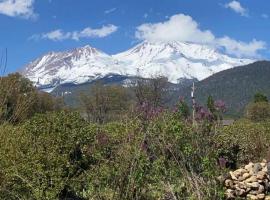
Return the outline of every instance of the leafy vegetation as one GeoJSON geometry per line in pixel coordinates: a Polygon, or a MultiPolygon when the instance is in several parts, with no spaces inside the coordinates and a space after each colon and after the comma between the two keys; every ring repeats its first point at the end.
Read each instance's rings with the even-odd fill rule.
{"type": "Polygon", "coordinates": [[[236,166],[236,165],[246,164],[250,161],[259,161],[264,158],[267,158],[267,154],[270,146],[270,141],[269,143],[270,137],[270,121],[262,122],[253,122],[247,119],[243,119],[236,122],[232,125],[224,128],[220,130],[220,132],[215,139],[220,156],[223,156],[229,162],[228,164],[236,166]]]}
{"type": "Polygon", "coordinates": [[[106,86],[99,82],[96,82],[90,89],[88,93],[85,92],[80,94],[80,99],[82,106],[82,111],[86,113],[88,121],[101,124],[113,120],[120,119],[126,112],[130,108],[131,104],[131,99],[129,94],[125,88],[121,86],[111,85],[113,86],[106,86]]]}
{"type": "Polygon", "coordinates": [[[34,87],[33,87],[31,82],[27,79],[21,76],[21,75],[17,73],[15,74],[11,74],[6,77],[1,77],[0,80],[0,123],[3,123],[5,121],[12,123],[18,123],[23,121],[29,118],[35,113],[44,113],[47,111],[51,111],[56,110],[61,108],[61,101],[45,93],[40,92],[34,87]]]}
{"type": "MultiPolygon", "coordinates": [[[[193,188],[192,184],[189,179],[195,179],[204,188],[205,179],[213,180],[213,174],[211,167],[215,162],[212,158],[213,153],[207,148],[208,138],[204,135],[205,140],[198,142],[192,128],[171,114],[165,113],[154,120],[150,120],[146,129],[142,129],[139,121],[128,120],[124,122],[116,122],[104,125],[90,125],[77,114],[61,112],[42,115],[38,115],[19,126],[14,127],[7,125],[1,126],[1,143],[0,150],[1,156],[0,163],[2,180],[0,186],[1,198],[14,199],[54,199],[75,196],[86,199],[152,199],[165,198],[165,196],[175,196],[180,199],[188,195],[196,199],[197,195],[203,195],[201,190],[198,194],[194,193],[197,188],[193,188]]],[[[214,190],[209,192],[209,197],[216,195],[214,190]]],[[[204,134],[198,132],[195,134],[204,134]]]]}
{"type": "Polygon", "coordinates": [[[264,94],[258,93],[254,95],[254,99],[253,102],[248,105],[246,109],[246,117],[251,120],[254,121],[261,121],[266,120],[270,118],[270,104],[268,103],[268,99],[264,94]]]}
{"type": "MultiPolygon", "coordinates": [[[[166,84],[160,79],[140,83],[133,86],[134,96],[130,102],[130,94],[125,88],[118,86],[106,86],[98,84],[91,88],[89,93],[82,94],[82,108],[78,112],[66,109],[55,99],[46,94],[38,92],[29,81],[15,74],[1,80],[16,82],[16,95],[11,96],[9,84],[1,85],[1,91],[6,91],[1,99],[0,152],[0,199],[28,199],[39,200],[43,199],[122,200],[142,200],[171,199],[175,200],[186,199],[195,200],[224,199],[224,192],[222,187],[216,179],[219,175],[248,161],[256,161],[266,157],[270,144],[270,122],[267,115],[260,116],[262,120],[242,119],[227,127],[223,127],[221,122],[225,108],[224,102],[215,100],[212,96],[208,98],[207,107],[196,105],[195,116],[191,116],[191,110],[182,97],[173,109],[166,106],[166,84]],[[24,98],[25,94],[33,96],[21,114],[15,115],[20,104],[28,103],[29,98],[24,98]],[[21,117],[11,120],[13,115],[21,117]]],[[[255,96],[253,104],[268,103],[262,94],[255,96]]]]}

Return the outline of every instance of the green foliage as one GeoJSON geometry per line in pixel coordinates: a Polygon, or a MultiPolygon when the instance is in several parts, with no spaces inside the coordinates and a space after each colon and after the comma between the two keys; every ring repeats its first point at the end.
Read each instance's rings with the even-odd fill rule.
{"type": "Polygon", "coordinates": [[[82,108],[83,113],[86,113],[88,121],[102,124],[113,120],[117,120],[122,118],[124,113],[126,113],[130,106],[130,98],[125,88],[121,86],[106,86],[99,82],[90,88],[90,91],[81,94],[80,97],[82,108]]]}
{"type": "Polygon", "coordinates": [[[225,157],[229,161],[231,161],[240,165],[246,163],[250,161],[259,161],[263,158],[266,158],[267,152],[270,145],[270,122],[265,122],[257,123],[247,120],[241,120],[236,122],[232,125],[224,128],[220,132],[215,139],[216,144],[219,152],[219,155],[225,157]]]}
{"type": "Polygon", "coordinates": [[[147,87],[137,91],[143,95],[138,97],[151,102],[151,107],[144,107],[143,112],[150,112],[151,117],[144,120],[128,113],[130,105],[129,96],[123,87],[96,84],[91,89],[91,94],[82,95],[81,99],[89,120],[92,124],[84,120],[80,114],[64,111],[53,112],[61,109],[61,104],[46,93],[41,93],[36,90],[29,81],[18,74],[1,80],[6,84],[1,88],[9,98],[3,100],[2,110],[8,107],[12,116],[17,113],[16,109],[25,99],[27,107],[22,110],[23,115],[15,121],[2,117],[2,124],[0,130],[0,199],[77,199],[89,199],[120,200],[124,199],[149,200],[172,198],[177,199],[205,199],[214,198],[219,200],[222,196],[222,192],[215,180],[218,170],[216,163],[217,155],[213,145],[215,136],[211,125],[206,128],[199,126],[195,128],[188,122],[189,111],[188,107],[184,102],[180,102],[177,113],[171,113],[165,109],[161,109],[157,112],[152,107],[157,108],[164,103],[165,86],[161,80],[153,80],[147,83],[147,87]],[[14,100],[7,87],[14,80],[16,88],[14,100]],[[12,126],[6,122],[12,122],[12,126]]]}
{"type": "Polygon", "coordinates": [[[134,87],[134,91],[136,99],[137,104],[142,105],[143,103],[147,103],[154,107],[160,107],[165,105],[168,100],[168,95],[169,93],[167,89],[168,89],[168,82],[167,78],[160,76],[150,79],[138,79],[135,84],[134,87]]]}
{"type": "Polygon", "coordinates": [[[184,119],[188,119],[188,118],[190,115],[190,110],[188,105],[184,100],[180,100],[178,103],[177,108],[177,116],[178,114],[180,118],[184,119]]]}
{"type": "Polygon", "coordinates": [[[78,181],[73,179],[82,172],[81,168],[88,165],[88,158],[83,155],[80,148],[88,139],[81,128],[87,124],[77,114],[63,113],[55,113],[44,115],[39,115],[19,127],[1,127],[5,131],[0,131],[1,144],[0,149],[1,161],[0,159],[1,173],[5,180],[1,184],[0,193],[3,199],[56,199],[65,188],[69,188],[71,183],[78,181]]]}
{"type": "Polygon", "coordinates": [[[214,100],[212,96],[210,96],[212,95],[208,96],[207,103],[207,107],[211,113],[214,113],[216,111],[214,103],[214,100]]]}
{"type": "MultiPolygon", "coordinates": [[[[204,178],[214,185],[213,172],[215,162],[212,151],[206,144],[210,145],[209,137],[205,136],[203,140],[198,136],[199,132],[195,134],[191,128],[185,123],[180,121],[169,114],[164,114],[163,116],[149,122],[146,130],[140,128],[140,123],[133,121],[123,124],[116,123],[107,125],[99,130],[110,136],[110,159],[104,162],[99,162],[99,166],[94,171],[88,172],[87,183],[89,184],[84,194],[86,198],[117,199],[161,199],[167,196],[174,196],[179,199],[188,197],[198,199],[201,197],[196,196],[195,191],[199,189],[191,186],[190,180],[197,179],[201,191],[199,193],[203,190],[208,190],[205,186],[204,178]],[[117,141],[121,143],[114,143],[117,141]]],[[[208,198],[215,197],[217,191],[213,187],[211,191],[207,191],[208,198]]]]}
{"type": "Polygon", "coordinates": [[[27,79],[18,74],[11,74],[6,77],[2,77],[0,80],[0,122],[7,121],[16,123],[17,122],[27,119],[31,114],[32,106],[34,103],[35,94],[35,90],[30,81],[27,79]]]}
{"type": "Polygon", "coordinates": [[[134,87],[137,103],[144,108],[139,112],[146,113],[148,117],[143,120],[138,113],[130,114],[130,95],[125,88],[118,86],[107,86],[96,84],[81,99],[90,124],[82,118],[81,114],[64,111],[58,111],[62,109],[61,101],[52,98],[49,94],[38,92],[29,81],[18,74],[13,74],[0,80],[0,199],[31,199],[35,200],[52,199],[71,199],[126,200],[187,199],[201,200],[216,199],[224,199],[224,192],[215,179],[223,169],[218,164],[219,158],[226,158],[228,167],[235,167],[249,161],[257,161],[265,158],[270,147],[270,107],[266,96],[259,94],[255,95],[255,100],[247,108],[247,119],[238,121],[229,127],[222,127],[211,118],[214,114],[217,120],[221,120],[224,109],[222,102],[216,103],[210,95],[207,102],[208,110],[200,109],[201,119],[194,127],[188,119],[190,112],[188,106],[183,100],[177,106],[177,112],[172,113],[165,108],[157,109],[165,103],[168,93],[164,79],[143,80],[134,87]]]}
{"type": "Polygon", "coordinates": [[[268,102],[268,100],[267,96],[261,93],[256,93],[254,96],[254,103],[264,102],[268,102]]]}
{"type": "Polygon", "coordinates": [[[246,117],[251,120],[254,121],[263,121],[269,119],[270,119],[270,104],[268,102],[260,101],[261,102],[253,103],[249,104],[246,109],[246,117]]]}
{"type": "Polygon", "coordinates": [[[88,199],[120,200],[125,199],[142,199],[152,200],[173,197],[180,199],[186,198],[193,199],[206,199],[213,198],[220,199],[219,189],[214,178],[217,172],[215,168],[215,154],[213,150],[211,139],[213,135],[199,130],[194,130],[187,123],[180,120],[170,113],[165,113],[159,117],[149,121],[148,126],[144,130],[140,121],[133,119],[101,125],[88,124],[77,113],[61,112],[38,115],[19,126],[4,125],[0,127],[0,199],[60,199],[64,197],[71,198],[78,197],[88,199]]]}
{"type": "MultiPolygon", "coordinates": [[[[35,113],[44,113],[52,111],[59,111],[65,107],[65,106],[62,99],[60,98],[53,97],[49,94],[45,92],[43,92],[37,91],[36,96],[35,100],[34,98],[33,111],[35,113]]],[[[33,116],[33,113],[32,114],[33,116]]]]}
{"type": "Polygon", "coordinates": [[[1,77],[0,80],[0,123],[7,122],[16,124],[25,120],[31,117],[36,113],[45,113],[46,111],[50,111],[55,110],[60,108],[60,101],[53,98],[48,94],[40,92],[35,88],[29,80],[23,77],[20,74],[16,73],[15,74],[11,74],[6,77],[1,77]]]}

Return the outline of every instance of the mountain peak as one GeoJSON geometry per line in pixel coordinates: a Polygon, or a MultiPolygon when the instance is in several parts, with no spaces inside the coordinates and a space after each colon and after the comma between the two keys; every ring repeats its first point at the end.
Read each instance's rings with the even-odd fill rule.
{"type": "Polygon", "coordinates": [[[82,47],[78,47],[74,49],[79,50],[89,50],[89,51],[93,50],[98,51],[97,49],[93,47],[88,44],[82,47]]]}
{"type": "Polygon", "coordinates": [[[92,55],[105,54],[105,53],[89,45],[84,45],[86,46],[76,48],[68,52],[70,52],[70,53],[85,54],[92,55]]]}
{"type": "MultiPolygon", "coordinates": [[[[210,46],[192,43],[175,41],[163,42],[159,42],[145,41],[141,43],[140,43],[130,50],[123,53],[128,53],[132,54],[142,52],[140,53],[145,54],[146,50],[149,53],[155,53],[153,52],[159,53],[163,51],[171,52],[172,53],[185,55],[189,57],[199,58],[198,57],[198,56],[203,58],[203,59],[208,56],[215,54],[219,54],[217,50],[210,46]],[[201,56],[206,55],[203,57],[201,56]]],[[[125,55],[120,53],[118,56],[125,55]]]]}
{"type": "Polygon", "coordinates": [[[129,50],[116,55],[109,55],[99,50],[88,45],[63,52],[52,52],[43,56],[30,63],[23,72],[24,75],[39,86],[53,87],[54,86],[67,83],[79,84],[92,81],[106,76],[112,74],[121,75],[129,77],[136,76],[140,76],[144,78],[149,78],[160,75],[167,77],[170,82],[175,83],[182,79],[196,79],[201,80],[215,73],[223,70],[253,62],[253,60],[233,58],[218,52],[214,49],[205,45],[183,42],[171,41],[173,42],[156,42],[144,41],[129,50]]]}

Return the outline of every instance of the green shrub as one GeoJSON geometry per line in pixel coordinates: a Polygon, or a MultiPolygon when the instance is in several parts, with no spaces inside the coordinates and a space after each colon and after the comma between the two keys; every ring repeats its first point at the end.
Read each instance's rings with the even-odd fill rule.
{"type": "MultiPolygon", "coordinates": [[[[145,199],[150,200],[167,198],[170,196],[174,196],[179,199],[186,198],[200,199],[204,196],[205,200],[213,197],[218,199],[220,197],[219,190],[214,179],[215,158],[206,144],[207,142],[198,135],[197,136],[189,126],[177,119],[175,119],[173,115],[165,113],[165,114],[156,119],[149,121],[146,129],[141,127],[140,123],[136,121],[129,121],[125,123],[115,123],[100,127],[99,131],[108,135],[110,157],[104,157],[104,154],[100,154],[98,166],[86,172],[87,176],[81,177],[86,184],[82,194],[87,199],[145,199]]],[[[95,152],[102,153],[101,148],[95,152]]]]}
{"type": "Polygon", "coordinates": [[[141,124],[140,120],[135,119],[101,125],[88,124],[77,113],[55,112],[35,116],[20,126],[15,126],[4,125],[0,127],[0,174],[1,178],[0,187],[0,199],[62,199],[66,197],[72,198],[77,197],[88,199],[120,200],[125,199],[152,200],[163,199],[171,197],[179,199],[187,198],[192,199],[220,199],[220,190],[216,183],[214,178],[217,172],[215,164],[215,154],[212,147],[212,134],[195,130],[186,123],[169,113],[164,113],[158,117],[149,121],[146,127],[141,124]]]}
{"type": "Polygon", "coordinates": [[[14,74],[9,74],[8,76],[0,78],[0,123],[4,123],[7,122],[11,123],[16,124],[20,123],[32,117],[36,113],[44,113],[50,111],[59,110],[62,104],[60,99],[54,98],[50,95],[46,93],[38,91],[33,85],[31,81],[17,73],[14,74]]]}
{"type": "Polygon", "coordinates": [[[263,121],[269,119],[270,119],[270,104],[267,102],[259,102],[255,103],[252,103],[247,106],[246,113],[246,117],[251,120],[256,122],[263,121]]]}
{"type": "Polygon", "coordinates": [[[261,93],[256,93],[254,96],[254,103],[263,102],[268,102],[268,100],[267,96],[261,93]]]}
{"type": "Polygon", "coordinates": [[[88,166],[89,159],[82,154],[81,148],[88,139],[84,133],[82,128],[87,124],[82,120],[78,114],[68,113],[60,112],[62,113],[53,113],[45,115],[38,115],[34,117],[29,121],[19,127],[11,128],[7,126],[2,127],[0,140],[4,145],[0,145],[1,165],[1,172],[4,176],[6,180],[1,184],[0,193],[4,199],[56,199],[66,187],[67,189],[70,183],[74,181],[74,177],[80,174],[84,165],[88,166]]]}
{"type": "Polygon", "coordinates": [[[240,165],[241,164],[246,163],[250,161],[259,161],[263,158],[267,158],[266,157],[267,152],[270,145],[270,122],[265,122],[257,123],[247,120],[240,120],[230,126],[223,128],[217,136],[215,140],[217,147],[219,151],[219,155],[226,157],[228,161],[232,161],[240,165]]]}

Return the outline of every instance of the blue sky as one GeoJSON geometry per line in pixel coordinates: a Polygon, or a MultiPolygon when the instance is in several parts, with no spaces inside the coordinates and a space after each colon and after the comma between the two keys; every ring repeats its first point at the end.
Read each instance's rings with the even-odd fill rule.
{"type": "Polygon", "coordinates": [[[261,59],[269,59],[270,29],[270,0],[240,0],[236,1],[228,0],[0,0],[0,51],[8,47],[8,72],[12,72],[22,67],[34,59],[50,51],[58,51],[70,49],[88,44],[110,54],[114,54],[128,49],[144,40],[163,41],[175,40],[200,43],[210,45],[236,57],[255,57],[261,59]]]}

